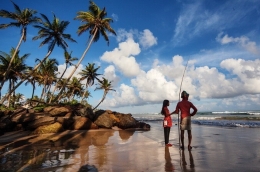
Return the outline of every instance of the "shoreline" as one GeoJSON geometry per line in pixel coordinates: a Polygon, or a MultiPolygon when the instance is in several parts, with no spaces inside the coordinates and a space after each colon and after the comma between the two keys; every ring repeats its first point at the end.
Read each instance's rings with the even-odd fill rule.
{"type": "MultiPolygon", "coordinates": [[[[184,152],[179,150],[178,137],[178,129],[176,125],[172,127],[170,135],[170,142],[174,145],[168,148],[164,146],[163,140],[163,130],[160,122],[151,122],[151,131],[101,129],[95,130],[66,131],[56,134],[46,134],[37,136],[33,135],[29,136],[22,132],[19,133],[22,137],[18,139],[14,133],[10,134],[16,141],[2,144],[5,139],[3,134],[0,138],[1,151],[0,158],[0,171],[11,169],[21,170],[68,171],[77,171],[85,169],[95,171],[123,171],[155,171],[184,171],[186,170],[193,171],[257,171],[260,167],[259,161],[260,157],[259,153],[260,151],[260,134],[258,129],[250,128],[236,128],[192,125],[192,132],[193,136],[192,145],[192,151],[189,152],[186,145],[184,152]],[[16,161],[10,161],[12,156],[16,161]]],[[[187,145],[187,134],[185,131],[185,141],[187,145]]]]}

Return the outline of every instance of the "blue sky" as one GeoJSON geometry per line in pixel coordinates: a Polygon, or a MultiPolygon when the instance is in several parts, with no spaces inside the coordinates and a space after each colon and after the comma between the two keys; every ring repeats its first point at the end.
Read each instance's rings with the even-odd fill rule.
{"type": "MultiPolygon", "coordinates": [[[[91,46],[82,63],[79,70],[89,63],[94,63],[101,66],[99,73],[111,81],[116,92],[110,92],[99,108],[113,110],[126,113],[159,113],[164,99],[169,99],[171,103],[169,109],[173,111],[179,99],[180,86],[183,73],[184,77],[181,90],[186,90],[190,95],[190,99],[200,111],[230,111],[259,110],[260,104],[260,62],[259,58],[260,22],[260,0],[211,0],[185,1],[134,0],[130,1],[114,0],[107,1],[103,0],[96,0],[95,3],[101,8],[105,7],[109,17],[115,21],[110,26],[116,31],[117,36],[109,35],[110,43],[108,47],[103,38],[91,46]],[[188,62],[185,74],[184,69],[188,62]]],[[[68,0],[47,0],[43,1],[37,0],[13,0],[21,9],[28,8],[36,10],[38,14],[42,13],[52,19],[52,12],[61,20],[71,21],[65,32],[71,34],[77,43],[69,43],[68,52],[72,51],[72,56],[80,58],[87,46],[88,32],[78,36],[76,32],[81,23],[74,19],[78,11],[88,11],[89,1],[83,0],[72,1],[68,0]]],[[[34,66],[36,58],[42,59],[47,52],[47,46],[39,47],[40,41],[32,41],[31,37],[37,36],[37,30],[29,25],[27,33],[27,41],[22,43],[19,54],[31,53],[27,61],[28,65],[34,66]]],[[[0,30],[0,51],[9,52],[12,47],[16,47],[20,38],[20,28],[10,28],[0,30]]],[[[97,105],[104,93],[100,90],[94,91],[96,84],[90,88],[91,96],[87,101],[93,106],[97,105]]],[[[59,60],[59,70],[61,74],[64,69],[63,50],[57,46],[50,57],[59,60]]],[[[1,10],[15,11],[11,1],[7,0],[1,0],[1,10]]],[[[18,91],[27,97],[31,95],[32,87],[28,85],[19,87],[18,91]]],[[[8,19],[0,18],[0,23],[9,23],[8,19]]],[[[36,94],[40,95],[41,88],[37,87],[36,94]]],[[[3,95],[7,90],[7,84],[2,91],[3,95]]],[[[65,74],[68,75],[72,68],[65,74]]]]}

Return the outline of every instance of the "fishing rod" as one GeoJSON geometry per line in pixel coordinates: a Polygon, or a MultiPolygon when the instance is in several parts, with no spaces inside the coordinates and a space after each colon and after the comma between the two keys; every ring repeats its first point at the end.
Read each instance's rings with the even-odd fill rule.
{"type": "MultiPolygon", "coordinates": [[[[182,77],[181,84],[180,83],[179,97],[179,101],[180,103],[181,91],[183,80],[185,73],[189,60],[188,60],[185,67],[182,77]]],[[[180,144],[180,131],[179,122],[180,110],[178,113],[178,127],[179,141],[179,146],[180,144]]]]}
{"type": "MultiPolygon", "coordinates": [[[[182,77],[181,84],[180,83],[179,98],[179,103],[180,101],[181,95],[181,91],[183,80],[185,73],[189,60],[188,60],[185,67],[182,77]]],[[[179,142],[179,147],[180,145],[180,126],[179,128],[180,122],[179,123],[180,110],[178,113],[178,128],[179,142]]],[[[180,150],[182,149],[179,148],[180,159],[180,163],[181,171],[184,171],[182,167],[182,162],[183,164],[182,159],[182,155],[180,150]]]]}

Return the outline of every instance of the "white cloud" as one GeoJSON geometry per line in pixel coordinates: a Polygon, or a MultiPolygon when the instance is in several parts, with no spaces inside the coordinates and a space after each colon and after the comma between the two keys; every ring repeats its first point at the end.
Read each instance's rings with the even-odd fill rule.
{"type": "Polygon", "coordinates": [[[233,38],[234,37],[229,37],[227,34],[223,36],[223,32],[221,32],[221,34],[220,32],[216,38],[216,40],[222,44],[236,43],[238,44],[245,49],[250,52],[254,54],[259,54],[259,52],[258,47],[257,47],[255,42],[250,41],[250,39],[248,37],[244,36],[233,38]]]}
{"type": "Polygon", "coordinates": [[[134,55],[138,55],[141,51],[138,43],[134,42],[135,41],[131,38],[129,38],[124,42],[119,43],[119,47],[114,49],[113,51],[106,51],[100,58],[100,59],[109,63],[113,63],[117,69],[118,68],[125,76],[130,77],[136,76],[140,71],[140,68],[138,63],[136,62],[135,57],[131,56],[134,55]]]}
{"type": "Polygon", "coordinates": [[[221,62],[221,67],[225,68],[226,69],[239,78],[241,84],[242,82],[244,91],[242,92],[247,93],[259,93],[260,91],[260,87],[257,87],[257,85],[260,85],[260,61],[259,59],[257,59],[253,61],[248,61],[241,59],[227,59],[221,62]]]}
{"type": "Polygon", "coordinates": [[[218,32],[221,30],[240,27],[238,25],[244,22],[248,22],[244,17],[252,14],[252,11],[256,10],[257,6],[256,6],[254,1],[236,1],[235,5],[232,1],[226,1],[220,4],[216,10],[212,8],[208,8],[208,6],[205,2],[207,1],[194,1],[193,3],[185,4],[181,10],[180,15],[177,20],[176,26],[174,31],[174,35],[172,40],[175,46],[185,44],[195,37],[204,35],[207,33],[218,32]],[[247,6],[247,8],[243,7],[247,6]]]}
{"type": "Polygon", "coordinates": [[[165,77],[161,72],[155,69],[151,69],[146,74],[144,71],[139,74],[136,78],[131,80],[132,85],[136,87],[140,98],[145,102],[160,102],[165,99],[173,100],[174,98],[178,98],[178,94],[176,94],[178,88],[177,88],[176,84],[172,81],[167,81],[165,77]]]}
{"type": "MultiPolygon", "coordinates": [[[[183,80],[181,90],[186,90],[190,95],[190,99],[196,102],[200,108],[207,109],[224,109],[228,106],[235,106],[236,100],[231,98],[240,97],[246,94],[260,94],[260,88],[255,86],[260,84],[260,66],[260,60],[249,61],[238,59],[227,59],[222,61],[220,65],[223,69],[227,70],[231,73],[228,75],[222,72],[215,67],[202,66],[198,67],[194,66],[194,63],[189,63],[186,70],[183,80]],[[212,101],[205,102],[207,99],[212,101]],[[230,75],[233,77],[226,77],[230,75]]],[[[107,99],[107,101],[115,107],[126,106],[132,106],[150,104],[157,104],[161,102],[165,99],[169,99],[171,101],[178,101],[179,97],[180,87],[182,78],[186,63],[183,60],[182,56],[177,55],[173,57],[171,64],[163,64],[157,59],[155,60],[152,68],[146,72],[142,71],[134,78],[131,81],[131,85],[127,86],[126,84],[121,85],[119,92],[115,93],[114,94],[112,99],[107,99]],[[129,99],[133,99],[133,101],[123,99],[129,99]]],[[[260,99],[256,97],[255,99],[260,99]]]]}
{"type": "Polygon", "coordinates": [[[109,99],[109,98],[104,100],[102,106],[109,107],[115,107],[130,106],[137,105],[139,104],[139,100],[138,96],[136,96],[134,88],[124,84],[121,84],[121,85],[117,91],[110,94],[114,95],[113,96],[113,98],[109,99]]]}
{"type": "Polygon", "coordinates": [[[104,71],[104,75],[103,73],[104,78],[109,79],[107,80],[111,81],[113,87],[117,85],[119,83],[119,79],[120,80],[118,76],[116,76],[115,71],[115,67],[113,65],[109,65],[104,71]]]}
{"type": "MultiPolygon", "coordinates": [[[[74,69],[76,67],[72,66],[69,66],[66,71],[63,77],[64,78],[68,78],[71,73],[74,69]]],[[[62,74],[64,71],[66,67],[66,66],[65,62],[64,64],[58,66],[58,70],[59,74],[57,75],[58,79],[62,74]]],[[[82,77],[77,73],[81,72],[82,68],[83,70],[83,65],[80,64],[76,71],[75,72],[72,77],[74,77],[74,76],[78,78],[82,77]]]]}
{"type": "Polygon", "coordinates": [[[117,15],[113,13],[112,16],[112,17],[114,21],[118,21],[119,18],[118,15],[117,15]]]}
{"type": "Polygon", "coordinates": [[[145,48],[148,48],[152,46],[157,44],[157,39],[150,30],[146,29],[142,32],[141,31],[141,36],[139,37],[139,41],[141,45],[145,48]]]}

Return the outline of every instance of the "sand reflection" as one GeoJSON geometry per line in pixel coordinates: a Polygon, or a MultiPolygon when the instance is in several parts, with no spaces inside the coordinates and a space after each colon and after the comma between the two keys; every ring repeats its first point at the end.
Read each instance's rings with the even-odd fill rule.
{"type": "MultiPolygon", "coordinates": [[[[90,171],[96,171],[96,167],[94,165],[90,165],[90,162],[95,165],[101,167],[105,164],[107,164],[107,144],[110,137],[114,135],[115,130],[98,130],[96,131],[67,131],[62,133],[56,134],[48,134],[37,136],[28,136],[14,140],[15,141],[1,142],[0,145],[0,171],[6,170],[10,170],[19,171],[37,169],[53,170],[64,169],[61,171],[78,171],[79,168],[81,172],[87,169],[90,171]],[[91,145],[94,148],[89,149],[91,145]]],[[[121,132],[120,136],[123,140],[127,140],[134,134],[131,132],[121,132]]]]}
{"type": "Polygon", "coordinates": [[[172,163],[169,151],[169,147],[165,147],[165,171],[167,172],[174,171],[174,165],[172,163]]]}

